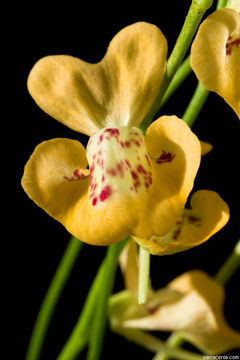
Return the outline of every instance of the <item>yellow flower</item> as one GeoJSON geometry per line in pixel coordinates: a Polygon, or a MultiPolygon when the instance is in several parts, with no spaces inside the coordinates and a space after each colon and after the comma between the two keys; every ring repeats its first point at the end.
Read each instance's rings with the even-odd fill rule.
{"type": "Polygon", "coordinates": [[[224,317],[224,290],[222,286],[201,270],[193,270],[185,273],[169,283],[166,288],[155,291],[150,289],[148,301],[143,305],[138,304],[136,296],[136,290],[138,274],[138,269],[136,249],[136,244],[132,241],[125,250],[122,261],[122,268],[126,286],[128,290],[121,294],[121,300],[116,301],[117,294],[113,296],[110,302],[110,318],[113,329],[118,327],[125,328],[135,328],[149,330],[175,331],[185,339],[194,345],[204,353],[210,355],[219,354],[240,346],[240,333],[229,327],[224,317]]]}
{"type": "MultiPolygon", "coordinates": [[[[89,64],[70,56],[50,56],[42,59],[33,67],[28,80],[29,91],[39,106],[49,114],[73,129],[91,136],[86,149],[77,141],[61,138],[46,141],[37,146],[25,167],[22,183],[24,189],[32,200],[54,218],[62,223],[70,233],[86,243],[101,245],[106,245],[120,241],[129,234],[152,241],[152,236],[163,236],[169,232],[180,218],[199,166],[201,153],[200,142],[183,121],[174,116],[164,116],[155,121],[148,129],[145,137],[137,127],[148,112],[158,92],[166,67],[167,42],[160,30],[153,25],[146,23],[136,23],[120,31],[113,39],[104,58],[98,64],[89,64]]],[[[218,221],[224,223],[228,216],[227,206],[220,200],[215,202],[216,206],[215,213],[209,221],[213,225],[218,221]]],[[[200,209],[196,226],[204,220],[204,208],[200,209]]]]}
{"type": "MultiPolygon", "coordinates": [[[[212,14],[201,24],[191,49],[191,65],[197,77],[203,86],[209,90],[216,92],[219,95],[228,103],[240,118],[240,15],[235,9],[225,8],[216,11],[212,14]]],[[[233,1],[231,5],[237,9],[239,3],[233,1]]]]}

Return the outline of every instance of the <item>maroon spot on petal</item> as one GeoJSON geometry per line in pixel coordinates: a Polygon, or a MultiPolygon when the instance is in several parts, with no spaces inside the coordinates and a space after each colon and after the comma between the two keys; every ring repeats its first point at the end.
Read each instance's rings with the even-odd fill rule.
{"type": "Polygon", "coordinates": [[[232,49],[234,46],[238,47],[240,43],[240,37],[236,38],[237,39],[232,40],[232,38],[230,35],[226,44],[226,55],[231,55],[232,53],[232,49]]]}
{"type": "Polygon", "coordinates": [[[92,201],[92,205],[95,206],[97,203],[97,197],[94,197],[92,201]]]}
{"type": "Polygon", "coordinates": [[[138,174],[134,171],[132,169],[131,174],[133,179],[136,180],[138,179],[138,174]]]}
{"type": "Polygon", "coordinates": [[[107,133],[111,135],[109,136],[115,136],[120,134],[120,133],[119,129],[113,128],[108,128],[103,131],[107,133]]]}
{"type": "Polygon", "coordinates": [[[65,176],[63,176],[64,179],[68,181],[72,181],[80,179],[83,179],[87,177],[88,175],[85,174],[78,169],[76,169],[75,171],[74,169],[73,175],[71,177],[65,176]]]}
{"type": "Polygon", "coordinates": [[[130,169],[131,167],[131,165],[128,159],[125,159],[125,162],[130,169]]]}
{"type": "Polygon", "coordinates": [[[158,164],[167,163],[165,162],[170,162],[175,158],[175,154],[170,153],[172,152],[167,152],[163,150],[161,155],[157,160],[156,158],[156,163],[158,164]]]}
{"type": "Polygon", "coordinates": [[[177,228],[173,235],[173,239],[176,240],[177,240],[181,232],[181,226],[178,228],[177,228]]]}
{"type": "Polygon", "coordinates": [[[130,147],[130,142],[129,141],[125,141],[124,145],[127,147],[130,147]]]}
{"type": "Polygon", "coordinates": [[[151,166],[151,163],[148,155],[146,154],[145,153],[145,157],[147,161],[149,166],[151,166]]]}
{"type": "Polygon", "coordinates": [[[122,164],[123,163],[118,163],[117,166],[117,170],[121,176],[122,177],[124,177],[124,168],[122,164]]]}
{"type": "Polygon", "coordinates": [[[117,171],[113,168],[108,168],[106,171],[106,173],[112,176],[116,176],[117,175],[117,171]]]}
{"type": "Polygon", "coordinates": [[[197,226],[201,226],[201,218],[199,217],[193,216],[195,215],[191,215],[187,217],[189,223],[192,224],[196,225],[197,226]]]}
{"type": "Polygon", "coordinates": [[[142,174],[147,174],[146,170],[145,170],[141,164],[140,163],[137,167],[137,171],[142,174]]]}
{"type": "Polygon", "coordinates": [[[111,194],[111,189],[109,185],[108,185],[104,187],[99,196],[101,202],[105,201],[111,194]]]}

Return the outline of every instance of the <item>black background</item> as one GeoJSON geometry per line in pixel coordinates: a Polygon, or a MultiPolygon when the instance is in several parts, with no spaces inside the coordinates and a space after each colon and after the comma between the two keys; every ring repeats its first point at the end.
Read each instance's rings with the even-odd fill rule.
{"type": "MultiPolygon", "coordinates": [[[[167,38],[170,53],[183,23],[190,1],[165,2],[163,6],[156,2],[137,3],[127,2],[101,3],[88,2],[83,4],[69,1],[62,3],[37,3],[19,8],[19,17],[15,9],[14,35],[10,46],[14,56],[17,85],[14,89],[14,101],[11,105],[10,114],[13,118],[10,131],[12,135],[11,142],[14,146],[14,156],[10,158],[12,166],[10,171],[15,170],[13,200],[11,201],[9,214],[11,221],[9,241],[12,250],[8,263],[12,276],[9,281],[16,315],[13,324],[15,341],[20,340],[19,346],[10,348],[10,358],[13,351],[17,350],[17,359],[23,359],[36,315],[48,285],[69,239],[69,235],[63,226],[48,216],[29,199],[20,186],[20,181],[24,166],[36,145],[45,140],[57,137],[64,137],[80,140],[85,146],[87,137],[72,131],[47,115],[35,104],[27,91],[26,82],[29,71],[36,61],[45,55],[64,54],[72,55],[89,62],[97,62],[103,57],[110,39],[122,28],[137,21],[146,21],[159,26],[167,38]],[[15,109],[17,114],[12,116],[15,109]]],[[[191,250],[171,256],[159,257],[151,257],[151,272],[153,285],[156,289],[165,286],[171,279],[188,270],[198,268],[214,275],[231,251],[239,236],[239,161],[240,123],[232,109],[220,98],[215,94],[211,94],[193,129],[200,139],[208,141],[213,144],[214,150],[203,158],[195,183],[194,190],[205,189],[217,191],[229,205],[231,210],[231,218],[226,227],[204,244],[191,250]]],[[[44,360],[54,360],[68,336],[77,318],[91,282],[107,249],[85,245],[54,315],[42,356],[44,360]]],[[[105,340],[102,359],[118,359],[135,357],[141,359],[152,359],[152,354],[130,343],[108,331],[105,340]]],[[[193,73],[161,111],[161,114],[182,116],[197,83],[193,73]]],[[[239,330],[239,272],[231,279],[226,288],[225,314],[232,327],[239,330]]],[[[118,273],[115,287],[116,291],[121,289],[123,285],[120,273],[118,273]]],[[[162,333],[162,339],[167,336],[162,333]]],[[[239,354],[235,351],[230,354],[239,354]]]]}

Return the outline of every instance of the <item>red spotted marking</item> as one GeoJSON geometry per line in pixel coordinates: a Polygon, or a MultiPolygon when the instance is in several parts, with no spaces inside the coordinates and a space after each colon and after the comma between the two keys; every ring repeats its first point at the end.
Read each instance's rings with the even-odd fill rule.
{"type": "Polygon", "coordinates": [[[105,201],[111,194],[112,193],[111,189],[112,188],[108,185],[104,187],[99,196],[101,202],[105,201]]]}
{"type": "Polygon", "coordinates": [[[63,176],[65,180],[70,181],[72,181],[86,178],[88,175],[85,174],[78,169],[76,169],[75,171],[74,169],[73,175],[71,177],[63,176]]]}
{"type": "Polygon", "coordinates": [[[232,39],[232,38],[230,35],[226,44],[226,55],[228,55],[228,56],[232,54],[232,49],[234,46],[238,47],[240,43],[240,37],[236,38],[237,39],[232,39]]]}
{"type": "Polygon", "coordinates": [[[170,153],[172,152],[167,152],[163,150],[162,153],[159,158],[156,159],[156,163],[159,164],[170,162],[175,158],[175,154],[170,153]]]}

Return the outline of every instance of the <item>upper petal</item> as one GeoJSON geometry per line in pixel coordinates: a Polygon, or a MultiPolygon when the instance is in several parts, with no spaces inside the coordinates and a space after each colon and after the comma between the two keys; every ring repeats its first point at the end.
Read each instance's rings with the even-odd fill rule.
{"type": "Polygon", "coordinates": [[[204,87],[219,94],[233,109],[240,118],[240,14],[234,10],[225,8],[218,10],[212,14],[201,24],[191,49],[191,65],[197,77],[204,87]]]}
{"type": "Polygon", "coordinates": [[[96,64],[91,64],[70,56],[50,56],[43,58],[37,62],[30,73],[28,80],[28,88],[30,93],[39,106],[50,115],[71,128],[77,131],[90,135],[100,128],[115,125],[122,125],[137,126],[148,112],[156,96],[163,78],[166,66],[167,44],[165,37],[156,26],[144,22],[140,22],[129,26],[120,31],[112,40],[102,61],[96,64]]]}

